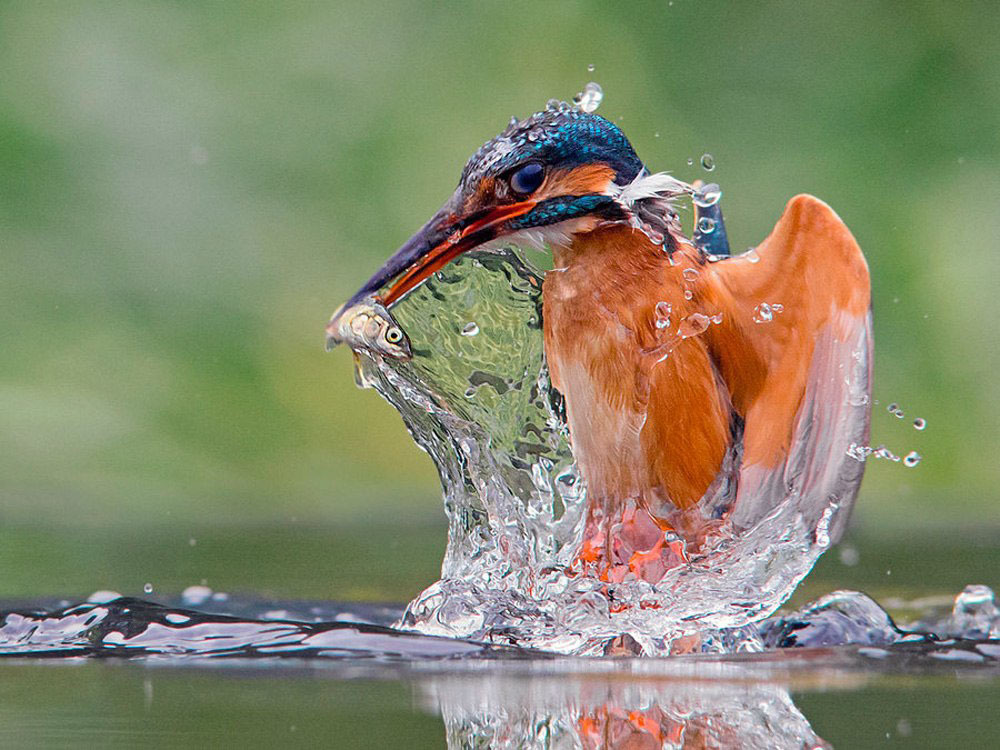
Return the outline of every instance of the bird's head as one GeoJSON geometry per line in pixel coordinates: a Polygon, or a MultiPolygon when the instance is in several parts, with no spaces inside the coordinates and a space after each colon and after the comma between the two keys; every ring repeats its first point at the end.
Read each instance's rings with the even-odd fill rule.
{"type": "Polygon", "coordinates": [[[334,316],[327,331],[335,329],[340,313],[394,282],[379,298],[387,308],[463,252],[497,242],[540,246],[571,242],[573,235],[611,221],[647,225],[649,213],[662,216],[661,232],[669,239],[669,198],[683,191],[682,184],[665,174],[649,174],[621,130],[608,120],[565,103],[555,104],[521,122],[513,118],[505,130],[480,148],[465,165],[457,188],[441,209],[388,260],[334,316]],[[655,202],[661,210],[649,212],[650,204],[655,202]]]}

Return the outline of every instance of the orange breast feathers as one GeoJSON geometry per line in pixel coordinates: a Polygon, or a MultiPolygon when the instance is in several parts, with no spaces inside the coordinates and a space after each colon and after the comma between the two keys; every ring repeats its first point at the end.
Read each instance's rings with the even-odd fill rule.
{"type": "Polygon", "coordinates": [[[700,334],[711,321],[700,312],[699,300],[685,298],[690,286],[682,265],[672,266],[661,249],[650,244],[642,233],[617,225],[579,236],[570,248],[554,249],[556,270],[548,272],[543,288],[545,351],[553,383],[564,395],[574,454],[587,481],[591,498],[613,506],[628,498],[639,499],[656,514],[665,506],[683,509],[695,505],[715,479],[729,444],[731,412],[729,397],[713,364],[707,341],[700,334]]]}
{"type": "Polygon", "coordinates": [[[662,249],[651,244],[642,233],[623,226],[604,227],[576,238],[571,246],[553,249],[556,269],[547,274],[543,289],[545,352],[554,386],[566,397],[567,417],[575,454],[594,500],[613,506],[633,497],[659,516],[696,505],[719,476],[740,420],[744,422],[743,466],[779,467],[787,453],[810,381],[816,341],[829,334],[837,341],[847,341],[867,324],[870,295],[867,266],[852,236],[834,212],[814,197],[799,196],[791,200],[771,235],[750,255],[709,263],[691,245],[681,245],[671,264],[662,249]]]}

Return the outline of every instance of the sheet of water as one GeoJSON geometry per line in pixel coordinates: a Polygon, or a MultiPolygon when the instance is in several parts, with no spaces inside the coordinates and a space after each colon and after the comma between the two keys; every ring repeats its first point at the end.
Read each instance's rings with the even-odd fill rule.
{"type": "MultiPolygon", "coordinates": [[[[652,581],[631,574],[613,583],[582,571],[574,563],[580,558],[587,518],[587,489],[574,463],[560,395],[551,388],[544,361],[541,296],[542,275],[512,248],[499,251],[470,253],[449,265],[392,309],[411,339],[414,357],[408,360],[387,357],[357,341],[359,384],[377,389],[401,414],[413,438],[433,459],[441,478],[450,536],[440,580],[411,602],[399,626],[416,632],[546,649],[569,654],[601,654],[622,645],[647,655],[690,651],[756,651],[764,647],[751,624],[772,613],[786,599],[843,527],[856,488],[803,481],[818,435],[793,446],[789,465],[798,467],[781,481],[768,484],[773,495],[742,504],[756,515],[726,520],[698,552],[652,581]]],[[[842,374],[848,384],[848,419],[867,419],[867,364],[859,348],[855,369],[842,374]]],[[[859,465],[845,453],[838,465],[859,465]]]]}

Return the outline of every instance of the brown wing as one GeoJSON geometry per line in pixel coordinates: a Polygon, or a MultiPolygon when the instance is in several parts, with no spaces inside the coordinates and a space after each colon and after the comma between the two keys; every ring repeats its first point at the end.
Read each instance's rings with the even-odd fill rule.
{"type": "MultiPolygon", "coordinates": [[[[815,523],[831,501],[845,512],[853,502],[864,466],[847,455],[852,443],[865,444],[868,440],[872,346],[869,275],[864,256],[847,227],[825,203],[809,195],[795,196],[770,235],[753,253],[710,264],[705,270],[705,303],[723,312],[724,322],[709,331],[710,349],[731,394],[734,407],[745,420],[743,461],[732,519],[739,527],[748,527],[764,516],[779,501],[791,493],[809,522],[815,523]]],[[[848,515],[841,511],[838,522],[829,518],[829,536],[835,540],[848,515]]]]}

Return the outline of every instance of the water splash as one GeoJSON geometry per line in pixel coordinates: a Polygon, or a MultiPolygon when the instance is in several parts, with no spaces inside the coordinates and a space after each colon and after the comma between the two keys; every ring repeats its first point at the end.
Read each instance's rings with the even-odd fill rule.
{"type": "Polygon", "coordinates": [[[86,603],[55,610],[17,609],[4,612],[0,633],[0,656],[107,656],[242,657],[396,658],[421,659],[454,658],[498,652],[497,648],[465,642],[401,633],[380,624],[361,623],[356,615],[353,622],[292,620],[289,612],[272,612],[286,617],[268,617],[266,612],[254,611],[251,616],[241,617],[166,606],[138,599],[123,597],[100,603],[86,603]]]}
{"type": "Polygon", "coordinates": [[[597,110],[603,98],[603,92],[602,88],[598,83],[591,81],[574,97],[573,102],[580,110],[586,113],[592,113],[597,110]]]}
{"type": "Polygon", "coordinates": [[[705,171],[713,171],[715,168],[715,159],[711,153],[706,153],[701,156],[700,162],[702,167],[705,171]]]}
{"type": "MultiPolygon", "coordinates": [[[[703,501],[705,517],[720,519],[695,552],[685,553],[684,541],[624,517],[635,546],[619,553],[642,561],[642,574],[629,573],[632,563],[605,579],[581,563],[594,532],[589,530],[586,487],[570,449],[562,396],[550,386],[542,345],[541,275],[512,249],[471,253],[456,260],[392,309],[401,327],[414,338],[412,360],[381,356],[376,348],[360,348],[360,382],[379,391],[401,413],[413,437],[433,458],[442,480],[450,536],[440,579],[409,604],[399,626],[418,632],[582,654],[603,654],[624,636],[644,654],[670,653],[680,648],[708,651],[758,650],[763,646],[750,624],[774,611],[839,534],[853,495],[798,483],[766,491],[731,517],[725,518],[725,488],[703,501]],[[475,338],[462,337],[453,320],[490,320],[475,338]]],[[[696,313],[679,323],[677,342],[704,333],[712,318],[696,313]]],[[[865,389],[865,362],[845,375],[859,393],[865,389]]],[[[812,444],[792,446],[808,463],[812,444]]],[[[615,522],[611,517],[594,521],[606,525],[615,522]]]]}
{"type": "MultiPolygon", "coordinates": [[[[94,657],[255,658],[363,659],[369,661],[449,661],[454,665],[470,659],[532,660],[545,672],[555,663],[553,654],[403,632],[389,626],[401,617],[402,607],[365,603],[273,601],[210,596],[195,610],[185,598],[164,604],[128,597],[103,598],[108,592],[96,592],[83,604],[0,606],[0,657],[94,657]]],[[[862,657],[912,664],[913,660],[1000,664],[1000,614],[992,588],[970,584],[944,608],[936,596],[930,610],[924,600],[894,603],[894,607],[923,610],[925,619],[901,625],[867,595],[853,591],[835,591],[796,611],[772,617],[736,633],[715,633],[718,643],[746,653],[761,648],[849,648],[862,657]],[[758,648],[747,648],[749,638],[758,648]]],[[[694,662],[674,659],[612,662],[611,672],[707,677],[714,665],[730,675],[736,666],[754,663],[744,658],[728,662],[705,656],[694,662]]],[[[633,655],[641,646],[628,635],[606,643],[609,654],[633,655]]],[[[703,650],[703,643],[691,638],[675,644],[677,653],[703,650]]],[[[567,660],[561,664],[586,671],[587,660],[567,660]]],[[[781,665],[782,661],[765,658],[759,665],[781,665]]]]}
{"type": "Polygon", "coordinates": [[[709,183],[694,191],[692,197],[692,201],[698,206],[704,208],[710,207],[717,204],[722,197],[722,193],[720,188],[717,184],[709,183]]]}

